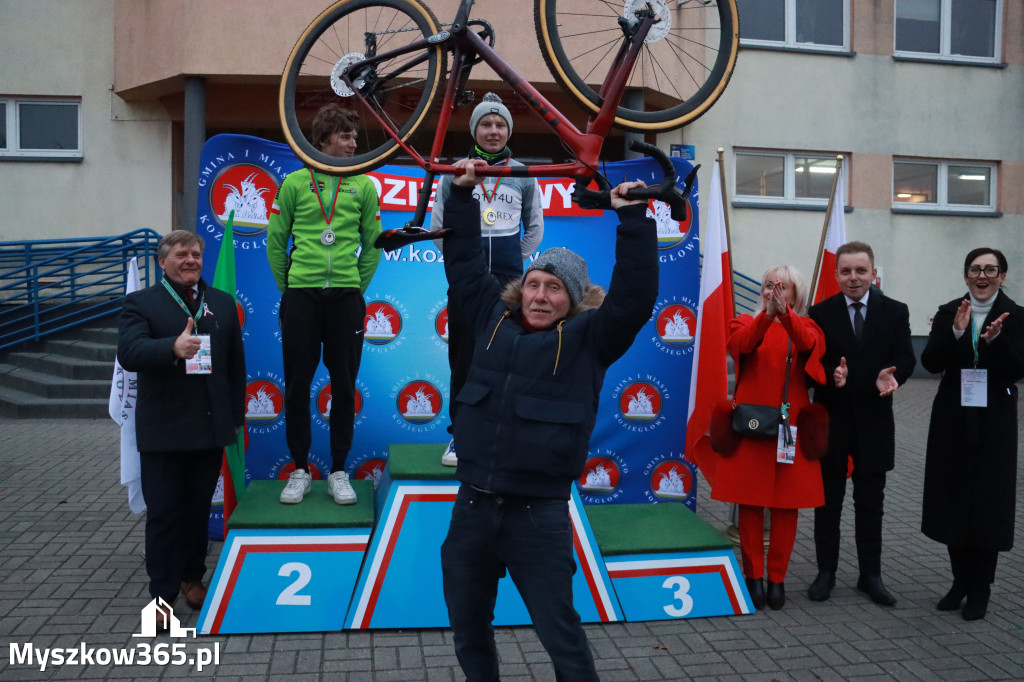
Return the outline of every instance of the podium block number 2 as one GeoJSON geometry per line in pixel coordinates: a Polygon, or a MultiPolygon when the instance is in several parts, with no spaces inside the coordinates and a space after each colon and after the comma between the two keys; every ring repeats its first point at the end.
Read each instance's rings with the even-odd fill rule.
{"type": "Polygon", "coordinates": [[[662,587],[673,591],[672,596],[672,603],[663,606],[663,609],[669,616],[678,618],[687,616],[692,610],[694,605],[694,599],[689,595],[690,583],[684,576],[669,576],[662,584],[662,587]]]}
{"type": "Polygon", "coordinates": [[[281,592],[276,601],[276,605],[289,606],[311,606],[311,596],[307,594],[299,594],[300,590],[307,586],[312,576],[312,571],[308,565],[300,562],[289,562],[282,565],[277,575],[281,577],[287,577],[297,574],[297,578],[281,592]]]}

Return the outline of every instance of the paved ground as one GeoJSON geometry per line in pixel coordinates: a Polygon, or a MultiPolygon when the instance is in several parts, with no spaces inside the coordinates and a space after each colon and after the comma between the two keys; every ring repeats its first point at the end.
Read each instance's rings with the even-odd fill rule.
{"type": "MultiPolygon", "coordinates": [[[[0,680],[61,679],[149,679],[202,676],[225,680],[461,680],[449,630],[351,632],[291,635],[220,636],[189,640],[187,651],[220,645],[220,663],[198,674],[190,667],[89,665],[34,666],[12,663],[12,644],[32,643],[36,649],[63,647],[134,647],[145,640],[131,638],[140,629],[139,610],[148,600],[142,557],[143,519],[129,513],[123,488],[118,483],[118,428],[109,420],[0,421],[0,680]]],[[[890,475],[887,491],[883,567],[886,584],[900,601],[892,610],[876,606],[854,590],[856,578],[850,494],[844,516],[845,541],[839,583],[830,602],[811,603],[805,590],[815,573],[810,511],[803,513],[787,582],[788,600],[785,610],[738,617],[586,626],[603,680],[1024,680],[1024,505],[1018,504],[1016,549],[1002,555],[987,619],[966,624],[957,613],[939,613],[933,607],[950,583],[945,550],[919,533],[924,440],[935,380],[913,380],[897,393],[898,435],[897,469],[890,475]]],[[[499,629],[499,646],[504,680],[554,680],[550,663],[529,627],[499,629]]],[[[709,500],[702,480],[699,512],[720,529],[728,524],[728,506],[709,500]]],[[[178,615],[192,628],[197,616],[179,601],[178,615]]]]}

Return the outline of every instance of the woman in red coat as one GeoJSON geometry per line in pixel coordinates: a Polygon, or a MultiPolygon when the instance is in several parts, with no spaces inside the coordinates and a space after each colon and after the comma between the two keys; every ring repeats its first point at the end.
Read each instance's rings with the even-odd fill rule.
{"type": "Polygon", "coordinates": [[[755,607],[781,609],[785,602],[784,581],[796,534],[798,510],[823,505],[824,497],[819,461],[811,458],[823,447],[824,417],[809,403],[809,379],[822,384],[826,378],[820,361],[824,351],[824,335],[814,321],[800,315],[806,311],[807,288],[803,277],[793,267],[781,266],[768,269],[763,276],[761,301],[755,315],[740,315],[731,322],[727,349],[733,358],[738,381],[733,402],[780,406],[784,398],[788,349],[792,347],[787,398],[791,426],[795,426],[795,452],[790,462],[779,461],[779,440],[742,437],[730,456],[720,456],[712,484],[711,498],[740,505],[738,523],[744,576],[755,607]],[[770,539],[767,556],[768,586],[766,595],[762,580],[765,567],[765,554],[763,538],[764,508],[771,510],[770,539]]]}

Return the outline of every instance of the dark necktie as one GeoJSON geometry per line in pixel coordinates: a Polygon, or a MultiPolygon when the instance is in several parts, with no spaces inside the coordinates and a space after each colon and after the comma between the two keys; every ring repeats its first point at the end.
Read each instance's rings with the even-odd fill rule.
{"type": "Polygon", "coordinates": [[[190,287],[185,290],[186,302],[187,306],[192,313],[196,313],[198,306],[196,295],[196,291],[190,287]]]}
{"type": "Polygon", "coordinates": [[[858,341],[862,340],[864,329],[864,317],[862,311],[864,304],[860,302],[855,302],[851,304],[854,309],[853,323],[855,335],[858,341]]]}

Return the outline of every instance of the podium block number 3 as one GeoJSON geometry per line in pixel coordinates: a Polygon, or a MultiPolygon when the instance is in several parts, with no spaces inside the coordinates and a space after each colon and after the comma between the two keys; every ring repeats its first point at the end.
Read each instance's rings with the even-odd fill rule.
{"type": "Polygon", "coordinates": [[[663,606],[663,610],[671,617],[684,617],[689,614],[693,608],[694,604],[693,598],[688,594],[690,587],[690,583],[685,577],[679,576],[671,576],[663,582],[662,587],[667,589],[674,590],[672,595],[674,603],[663,606]]]}
{"type": "Polygon", "coordinates": [[[286,577],[297,574],[297,578],[281,592],[276,601],[276,605],[297,606],[309,606],[311,602],[311,595],[298,593],[308,584],[312,576],[312,571],[308,565],[300,562],[290,562],[282,565],[277,576],[286,577]]]}

